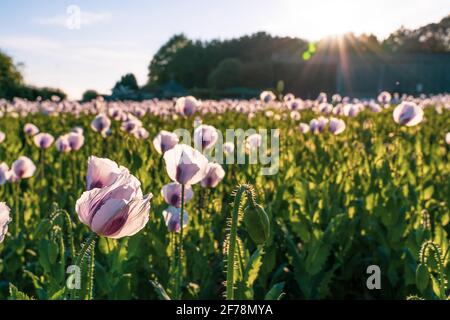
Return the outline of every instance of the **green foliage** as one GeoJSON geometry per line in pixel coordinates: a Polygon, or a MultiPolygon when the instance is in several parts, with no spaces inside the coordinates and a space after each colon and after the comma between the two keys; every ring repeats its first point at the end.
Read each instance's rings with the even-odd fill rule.
{"type": "Polygon", "coordinates": [[[87,90],[83,93],[82,98],[82,102],[87,102],[96,99],[96,98],[101,95],[96,91],[94,90],[87,90]]]}
{"type": "MultiPolygon", "coordinates": [[[[262,165],[236,164],[224,165],[225,179],[205,197],[201,221],[197,206],[201,187],[194,185],[194,199],[185,205],[190,219],[184,238],[184,298],[210,299],[223,297],[225,279],[223,240],[226,236],[226,218],[232,210],[228,204],[235,200],[229,193],[240,181],[249,181],[258,192],[256,196],[270,220],[270,234],[262,252],[250,235],[243,216],[236,234],[235,297],[241,299],[316,299],[404,299],[410,296],[432,299],[448,297],[446,281],[450,275],[449,256],[450,211],[448,202],[449,188],[449,150],[443,139],[450,119],[450,113],[445,110],[440,115],[432,108],[425,108],[427,122],[412,128],[399,128],[392,120],[392,108],[375,115],[366,111],[353,118],[346,118],[347,129],[341,135],[333,136],[326,132],[318,135],[299,133],[295,127],[299,124],[288,117],[279,121],[258,111],[250,121],[245,114],[228,112],[224,114],[203,116],[203,122],[214,126],[223,132],[228,128],[280,128],[280,166],[278,174],[271,176],[256,175],[262,165]],[[382,277],[382,290],[368,290],[365,285],[367,278],[366,267],[373,264],[380,266],[382,277]],[[423,243],[431,240],[440,250],[428,243],[420,255],[423,243]]],[[[112,135],[105,139],[89,128],[93,115],[49,117],[39,113],[22,118],[0,117],[0,130],[7,133],[7,138],[0,146],[0,161],[10,164],[23,154],[39,164],[39,152],[31,140],[23,135],[23,123],[33,122],[43,131],[58,136],[77,126],[84,127],[85,145],[77,152],[61,154],[54,148],[48,149],[45,165],[46,179],[39,179],[39,174],[20,183],[20,206],[24,224],[17,238],[14,234],[14,219],[10,225],[10,232],[0,246],[0,299],[10,298],[9,284],[14,284],[23,294],[36,299],[65,299],[68,293],[63,291],[67,279],[66,268],[71,265],[89,234],[86,226],[79,222],[74,206],[84,189],[88,155],[108,157],[126,167],[141,180],[144,193],[153,192],[150,221],[142,231],[132,237],[118,240],[99,238],[96,244],[93,295],[95,299],[166,299],[173,296],[171,290],[173,246],[162,217],[166,205],[160,194],[161,187],[169,182],[162,159],[152,149],[151,140],[161,129],[172,130],[182,127],[192,130],[192,118],[167,121],[149,114],[141,119],[145,128],[150,131],[150,139],[137,141],[119,129],[121,123],[113,122],[112,135]],[[157,291],[151,281],[161,285],[157,291]],[[71,249],[71,234],[76,247],[71,249]]],[[[0,198],[14,210],[16,202],[10,184],[0,185],[0,198]]],[[[302,111],[302,121],[308,122],[317,115],[310,111],[302,111]]],[[[84,276],[91,265],[82,267],[84,276]]],[[[275,110],[281,116],[288,112],[275,110]]],[[[244,200],[242,210],[249,204],[244,200]]]]}
{"type": "Polygon", "coordinates": [[[216,68],[212,70],[208,77],[208,83],[209,87],[216,89],[224,89],[241,86],[242,82],[242,63],[237,59],[232,58],[228,58],[221,61],[216,68]]]}

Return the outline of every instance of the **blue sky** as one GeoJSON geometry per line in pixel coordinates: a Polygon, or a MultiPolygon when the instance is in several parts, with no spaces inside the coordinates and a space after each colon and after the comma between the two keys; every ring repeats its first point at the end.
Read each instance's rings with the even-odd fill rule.
{"type": "Polygon", "coordinates": [[[317,40],[324,36],[338,34],[350,31],[357,33],[373,33],[382,38],[401,26],[413,28],[432,22],[436,22],[450,12],[450,0],[245,0],[160,0],[129,0],[125,1],[113,0],[58,0],[0,0],[0,49],[12,56],[16,62],[24,62],[23,72],[27,82],[34,85],[60,87],[72,98],[79,98],[85,89],[95,89],[103,93],[109,93],[115,82],[125,73],[132,72],[136,75],[140,84],[144,84],[147,76],[147,68],[153,54],[172,34],[184,32],[188,37],[198,39],[229,38],[264,30],[274,35],[299,37],[311,40],[317,40]],[[81,11],[81,24],[79,29],[69,28],[66,21],[74,16],[70,6],[77,6],[81,11]]]}

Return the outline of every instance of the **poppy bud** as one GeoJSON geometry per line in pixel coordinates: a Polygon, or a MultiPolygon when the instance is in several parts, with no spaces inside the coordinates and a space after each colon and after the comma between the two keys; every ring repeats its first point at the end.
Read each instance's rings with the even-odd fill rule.
{"type": "Polygon", "coordinates": [[[428,286],[430,280],[430,276],[426,266],[419,264],[416,270],[416,284],[420,291],[424,291],[428,286]]]}
{"type": "Polygon", "coordinates": [[[269,218],[263,207],[258,204],[255,205],[251,204],[244,209],[244,216],[243,221],[246,227],[248,233],[252,239],[257,245],[262,244],[267,241],[270,235],[270,223],[269,218]]]}

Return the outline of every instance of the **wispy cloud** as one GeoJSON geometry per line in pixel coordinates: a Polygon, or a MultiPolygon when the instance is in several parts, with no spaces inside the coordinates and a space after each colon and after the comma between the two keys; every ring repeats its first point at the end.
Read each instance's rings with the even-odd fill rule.
{"type": "Polygon", "coordinates": [[[109,12],[96,12],[84,11],[80,9],[79,11],[68,11],[66,15],[60,15],[49,17],[44,17],[34,18],[33,22],[40,25],[47,26],[67,27],[70,22],[70,19],[73,19],[74,15],[79,14],[80,22],[81,27],[88,27],[96,24],[103,23],[110,21],[113,15],[109,12]]]}
{"type": "Polygon", "coordinates": [[[27,82],[37,85],[59,87],[66,91],[73,98],[80,98],[83,91],[88,87],[106,93],[113,87],[114,83],[122,75],[129,72],[133,72],[141,83],[145,82],[147,74],[147,67],[152,55],[137,43],[130,41],[108,41],[104,40],[94,41],[67,41],[57,40],[46,37],[24,36],[0,36],[0,47],[12,52],[19,61],[24,61],[26,66],[25,73],[25,78],[27,82]]]}

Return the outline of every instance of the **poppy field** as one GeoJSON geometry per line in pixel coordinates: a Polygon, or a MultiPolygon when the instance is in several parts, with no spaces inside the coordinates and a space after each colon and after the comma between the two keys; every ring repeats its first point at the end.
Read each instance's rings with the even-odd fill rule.
{"type": "Polygon", "coordinates": [[[384,92],[372,99],[363,100],[323,94],[313,100],[303,100],[294,96],[263,92],[258,100],[198,100],[191,96],[170,100],[148,100],[140,102],[107,101],[100,98],[84,103],[54,98],[48,101],[0,100],[0,299],[283,299],[448,299],[450,268],[449,240],[450,222],[450,95],[415,97],[384,92]]]}

